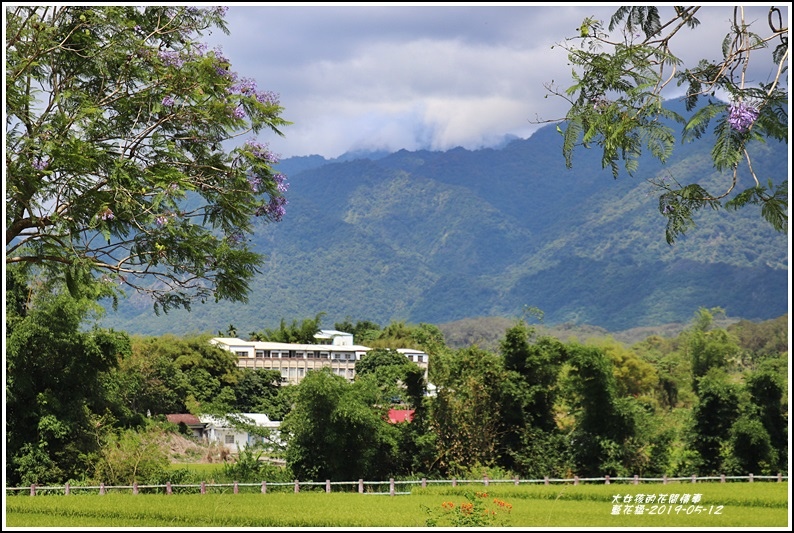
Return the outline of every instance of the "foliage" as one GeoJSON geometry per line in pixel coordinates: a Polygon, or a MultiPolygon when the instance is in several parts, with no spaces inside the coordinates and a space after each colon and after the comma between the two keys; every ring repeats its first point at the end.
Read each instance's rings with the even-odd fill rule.
{"type": "Polygon", "coordinates": [[[34,264],[45,274],[64,280],[71,290],[76,280],[94,276],[109,287],[132,289],[152,296],[155,311],[184,306],[210,298],[246,301],[249,284],[263,259],[252,251],[245,237],[254,231],[253,216],[277,222],[283,217],[287,184],[283,175],[273,169],[279,158],[253,136],[264,129],[282,135],[278,128],[290,124],[279,116],[283,112],[276,94],[256,89],[256,81],[237,75],[219,48],[211,51],[198,39],[213,27],[228,32],[224,21],[225,7],[145,6],[14,6],[6,8],[6,264],[34,264]],[[251,138],[233,148],[229,143],[250,134],[251,138]]]}
{"type": "Polygon", "coordinates": [[[52,292],[33,293],[25,275],[18,272],[10,278],[8,289],[11,296],[6,302],[7,324],[5,344],[6,366],[6,478],[9,483],[47,483],[82,477],[87,467],[87,455],[97,450],[98,436],[114,419],[108,410],[112,408],[100,378],[101,374],[113,368],[121,354],[129,354],[130,342],[126,333],[83,326],[97,309],[92,299],[72,297],[64,287],[52,287],[52,292]],[[30,301],[21,299],[20,294],[32,294],[30,301]]]}
{"type": "Polygon", "coordinates": [[[279,370],[255,369],[245,369],[234,386],[235,402],[232,409],[242,412],[265,412],[270,418],[271,414],[275,414],[274,405],[281,389],[281,376],[279,370]]]}
{"type": "Polygon", "coordinates": [[[434,466],[438,471],[446,475],[458,473],[468,465],[476,463],[488,467],[498,465],[505,455],[504,440],[507,430],[504,414],[516,407],[514,397],[507,393],[509,385],[508,375],[499,357],[476,347],[471,347],[444,354],[438,354],[434,357],[432,382],[437,386],[437,393],[430,406],[430,427],[436,437],[436,460],[434,466]]]}
{"type": "Polygon", "coordinates": [[[724,328],[712,328],[713,315],[718,312],[722,312],[719,308],[710,310],[702,308],[697,312],[691,329],[687,337],[688,341],[687,349],[691,358],[693,390],[698,391],[698,381],[713,368],[727,369],[728,365],[734,362],[740,351],[736,340],[724,328]]]}
{"type": "Polygon", "coordinates": [[[251,340],[288,343],[307,344],[315,344],[316,342],[314,335],[319,332],[321,321],[325,313],[321,312],[316,315],[314,319],[304,319],[299,325],[296,319],[289,326],[282,317],[278,329],[265,329],[264,331],[250,333],[251,340]]]}
{"type": "Polygon", "coordinates": [[[392,461],[396,445],[396,431],[385,419],[385,409],[376,407],[379,397],[379,392],[374,380],[364,379],[349,383],[342,377],[331,373],[329,368],[310,372],[296,387],[297,391],[293,408],[283,420],[281,430],[287,443],[286,458],[288,467],[298,479],[339,481],[354,479],[379,479],[387,476],[392,470],[392,461]],[[356,451],[351,454],[345,451],[356,451]]]}
{"type": "Polygon", "coordinates": [[[151,425],[142,431],[131,429],[114,432],[109,432],[105,438],[93,468],[93,478],[96,483],[102,482],[108,485],[124,485],[157,483],[164,479],[168,470],[169,458],[167,451],[161,448],[165,431],[156,425],[151,425]]]}
{"type": "Polygon", "coordinates": [[[252,483],[264,481],[273,482],[288,482],[294,479],[288,470],[269,464],[261,460],[262,451],[247,446],[239,450],[235,462],[223,462],[223,476],[230,482],[252,483]]]}
{"type": "Polygon", "coordinates": [[[702,7],[672,7],[668,20],[663,20],[662,8],[650,6],[619,6],[605,29],[603,22],[589,17],[580,24],[578,36],[568,39],[562,44],[573,67],[573,85],[561,92],[552,84],[546,86],[550,93],[564,98],[570,106],[565,118],[565,130],[558,128],[564,139],[563,152],[567,165],[571,167],[574,146],[595,144],[602,149],[602,168],[610,167],[614,178],[618,177],[620,160],[629,174],[636,173],[644,149],[663,164],[671,158],[676,139],[671,123],[682,124],[681,140],[685,142],[704,137],[710,121],[715,121],[711,153],[714,169],[723,177],[723,190],[716,193],[708,192],[702,182],[684,184],[674,178],[671,183],[663,179],[651,180],[660,192],[658,210],[667,219],[666,238],[669,245],[694,226],[694,214],[705,207],[735,209],[750,205],[761,205],[760,215],[779,232],[787,229],[788,181],[786,174],[767,177],[756,175],[751,156],[751,146],[767,140],[786,142],[788,137],[787,91],[788,30],[777,7],[769,7],[764,33],[757,33],[755,21],[746,20],[744,7],[734,7],[728,33],[722,44],[723,57],[718,61],[703,59],[694,67],[685,67],[673,48],[678,33],[697,28],[700,22],[695,16],[702,7]],[[684,98],[687,111],[696,110],[688,119],[664,106],[662,93],[673,80],[687,88],[684,98]],[[747,72],[751,67],[758,72],[768,72],[766,81],[751,82],[747,72]],[[771,52],[766,58],[757,52],[771,47],[771,52]],[[727,95],[728,103],[714,98],[716,94],[727,95]],[[743,161],[747,162],[745,173],[738,172],[743,161]],[[742,189],[736,189],[741,181],[747,181],[742,189]]]}
{"type": "Polygon", "coordinates": [[[137,385],[135,389],[129,392],[129,401],[139,409],[154,415],[187,411],[189,404],[196,411],[216,403],[215,410],[230,408],[237,402],[234,389],[242,375],[241,369],[237,368],[235,355],[210,343],[210,334],[181,336],[165,335],[158,337],[134,337],[132,345],[132,353],[128,360],[122,360],[121,365],[132,377],[137,385]]]}
{"type": "Polygon", "coordinates": [[[698,453],[701,462],[699,473],[706,475],[717,474],[722,471],[723,462],[726,458],[722,451],[730,437],[731,428],[740,415],[740,400],[738,387],[729,381],[725,371],[719,368],[712,368],[700,380],[698,384],[698,401],[692,411],[691,448],[698,453]]]}
{"type": "Polygon", "coordinates": [[[369,320],[359,320],[354,325],[349,317],[346,317],[343,322],[338,322],[334,324],[334,329],[353,334],[355,340],[358,344],[367,345],[367,343],[377,338],[380,333],[381,328],[380,325],[369,320]]]}

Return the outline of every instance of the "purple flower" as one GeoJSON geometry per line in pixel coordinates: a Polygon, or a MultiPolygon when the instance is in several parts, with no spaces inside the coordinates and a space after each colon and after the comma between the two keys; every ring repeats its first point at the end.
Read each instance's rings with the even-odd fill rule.
{"type": "Polygon", "coordinates": [[[728,120],[731,128],[741,133],[745,133],[759,116],[759,110],[755,107],[744,102],[739,102],[730,105],[728,120]]]}
{"type": "Polygon", "coordinates": [[[277,164],[279,161],[279,157],[271,152],[270,151],[267,144],[258,142],[254,140],[247,140],[244,146],[249,149],[254,156],[270,164],[277,164]]]}
{"type": "Polygon", "coordinates": [[[178,52],[174,51],[162,50],[157,54],[166,66],[173,66],[177,68],[181,67],[183,63],[183,60],[178,52]]]}
{"type": "Polygon", "coordinates": [[[100,218],[105,221],[114,219],[115,217],[111,209],[110,208],[106,208],[105,210],[100,213],[99,214],[100,218]]]}
{"type": "Polygon", "coordinates": [[[259,102],[266,105],[278,105],[279,101],[279,97],[276,93],[269,91],[264,92],[257,92],[256,97],[259,102]]]}
{"type": "Polygon", "coordinates": [[[251,175],[247,178],[252,191],[257,192],[259,192],[258,191],[262,184],[262,180],[260,177],[251,175]]]}
{"type": "Polygon", "coordinates": [[[155,221],[157,225],[161,227],[165,225],[167,222],[167,217],[161,215],[157,217],[156,217],[155,221]]]}
{"type": "Polygon", "coordinates": [[[284,193],[288,190],[289,185],[286,181],[286,176],[281,173],[276,173],[272,176],[274,181],[279,192],[284,193]]]}
{"type": "Polygon", "coordinates": [[[232,113],[235,118],[241,119],[239,118],[244,118],[246,115],[245,110],[241,107],[243,106],[237,105],[232,113]]]}
{"type": "Polygon", "coordinates": [[[174,105],[175,101],[174,100],[171,96],[165,96],[162,101],[162,105],[166,107],[170,107],[174,105]]]}
{"type": "Polygon", "coordinates": [[[268,204],[259,208],[255,213],[258,217],[264,215],[276,222],[280,222],[285,214],[285,210],[284,206],[288,203],[285,197],[281,196],[275,196],[270,199],[268,204]]]}
{"type": "Polygon", "coordinates": [[[36,170],[44,170],[49,164],[49,160],[40,158],[37,157],[33,162],[32,165],[36,170]]]}
{"type": "Polygon", "coordinates": [[[228,10],[228,6],[215,6],[214,9],[217,14],[222,17],[225,16],[228,10]]]}

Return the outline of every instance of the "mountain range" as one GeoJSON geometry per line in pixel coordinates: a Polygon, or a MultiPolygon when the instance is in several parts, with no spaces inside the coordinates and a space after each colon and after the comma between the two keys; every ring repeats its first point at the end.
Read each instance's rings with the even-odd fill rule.
{"type": "MultiPolygon", "coordinates": [[[[232,324],[241,336],[322,313],[325,328],[344,320],[369,320],[385,326],[392,321],[441,324],[471,317],[519,317],[528,306],[543,311],[545,324],[587,324],[613,331],[691,320],[699,307],[720,307],[730,316],[751,320],[773,319],[789,312],[788,235],[774,231],[754,205],[736,211],[704,210],[696,216],[696,226],[670,246],[664,238],[665,220],[658,210],[658,193],[647,180],[664,178],[686,184],[696,181],[715,191],[726,188],[729,178],[713,169],[709,138],[677,146],[666,165],[644,156],[634,176],[603,170],[598,149],[577,148],[570,170],[562,157],[562,138],[554,125],[541,128],[529,138],[508,140],[498,148],[346,154],[334,160],[315,155],[284,159],[277,168],[289,178],[287,214],[281,222],[258,227],[250,244],[267,258],[254,282],[248,304],[226,302],[195,305],[190,312],[178,310],[155,316],[151,302],[135,294],[120,302],[117,311],[109,310],[101,324],[134,333],[154,335],[225,331],[232,324]]],[[[753,145],[753,168],[760,177],[788,175],[789,151],[785,142],[753,145]]]]}

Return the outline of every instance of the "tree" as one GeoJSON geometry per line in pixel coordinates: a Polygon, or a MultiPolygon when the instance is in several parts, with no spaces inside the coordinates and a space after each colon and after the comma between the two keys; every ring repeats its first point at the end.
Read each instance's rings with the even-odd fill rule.
{"type": "Polygon", "coordinates": [[[499,356],[473,346],[450,353],[440,353],[435,356],[433,381],[437,386],[437,393],[430,404],[429,425],[436,437],[436,449],[437,457],[434,467],[444,474],[463,474],[469,469],[477,465],[488,467],[500,466],[509,459],[505,442],[511,428],[506,427],[505,414],[520,408],[515,402],[513,394],[508,394],[511,382],[499,356]]]}
{"type": "Polygon", "coordinates": [[[210,298],[245,301],[250,282],[263,258],[249,248],[246,236],[255,231],[254,216],[269,221],[282,220],[288,183],[272,166],[279,160],[255,135],[266,129],[281,136],[280,127],[290,124],[282,118],[278,95],[258,89],[254,80],[237,75],[219,48],[209,52],[199,38],[214,27],[228,33],[224,20],[225,7],[144,6],[113,6],[13,6],[6,9],[6,264],[34,264],[42,274],[61,278],[73,289],[75,278],[90,274],[110,286],[135,290],[152,296],[155,311],[185,306],[210,298]]]}
{"type": "Polygon", "coordinates": [[[252,340],[261,341],[307,344],[314,344],[317,342],[314,336],[320,329],[320,325],[325,312],[321,312],[316,315],[314,319],[305,319],[299,324],[296,319],[292,321],[291,325],[287,325],[285,319],[282,318],[278,329],[266,329],[260,332],[253,332],[251,335],[252,340]]]}
{"type": "Polygon", "coordinates": [[[7,336],[5,340],[6,370],[6,479],[10,485],[60,483],[72,479],[80,479],[86,471],[89,455],[97,450],[99,434],[115,422],[109,413],[110,405],[100,376],[116,366],[119,356],[130,353],[130,340],[125,333],[97,328],[84,328],[82,323],[98,309],[91,298],[74,298],[62,287],[40,292],[30,302],[17,296],[32,292],[23,275],[15,272],[9,275],[8,291],[12,296],[6,302],[7,336]]]}
{"type": "Polygon", "coordinates": [[[725,458],[722,453],[722,449],[730,437],[731,428],[740,415],[740,398],[738,386],[730,382],[724,370],[720,368],[712,368],[700,380],[698,390],[698,401],[692,411],[693,426],[692,431],[692,447],[698,454],[700,458],[700,474],[717,474],[721,472],[725,458]]]}
{"type": "Polygon", "coordinates": [[[358,380],[351,384],[340,376],[332,374],[327,367],[321,370],[310,371],[298,386],[294,407],[284,419],[280,428],[287,444],[286,456],[287,466],[298,479],[320,481],[328,479],[335,481],[348,481],[352,479],[382,479],[392,473],[396,446],[396,429],[385,420],[385,408],[375,407],[380,395],[374,379],[358,380]]]}
{"type": "Polygon", "coordinates": [[[667,219],[666,238],[670,244],[694,225],[693,218],[696,211],[705,207],[736,209],[751,204],[761,205],[761,216],[779,231],[787,231],[788,175],[764,177],[757,175],[752,162],[752,146],[767,139],[788,142],[787,90],[788,34],[780,8],[770,6],[765,20],[747,20],[743,6],[734,6],[728,33],[723,42],[723,57],[717,61],[703,59],[695,67],[683,67],[672,47],[679,32],[696,29],[700,22],[695,16],[702,7],[669,6],[669,19],[662,21],[662,7],[648,6],[620,6],[611,18],[606,32],[602,21],[587,17],[580,26],[579,34],[561,44],[573,66],[573,84],[563,92],[552,83],[546,86],[549,92],[566,100],[570,107],[564,119],[563,152],[567,166],[571,167],[574,148],[580,144],[586,147],[594,144],[602,148],[602,166],[611,168],[614,177],[618,177],[620,160],[629,174],[635,173],[644,148],[663,164],[671,156],[676,139],[671,123],[682,124],[681,141],[687,142],[704,137],[711,120],[715,121],[712,155],[713,165],[724,179],[724,191],[708,192],[702,183],[683,184],[662,179],[649,180],[660,191],[658,211],[667,219]],[[687,111],[697,110],[688,120],[664,105],[662,93],[673,80],[687,88],[684,98],[687,111]],[[771,47],[771,62],[758,65],[763,57],[757,52],[771,47]],[[765,81],[751,82],[750,67],[757,73],[768,73],[765,81]]]}

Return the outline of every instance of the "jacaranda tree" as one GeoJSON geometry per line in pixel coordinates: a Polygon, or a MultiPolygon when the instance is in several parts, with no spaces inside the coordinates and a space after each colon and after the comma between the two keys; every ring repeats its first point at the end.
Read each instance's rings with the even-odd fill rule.
{"type": "Polygon", "coordinates": [[[255,81],[236,74],[220,48],[211,49],[199,39],[214,27],[228,33],[224,20],[225,7],[146,6],[38,6],[6,7],[6,263],[34,265],[39,273],[65,280],[72,291],[77,281],[96,279],[113,286],[140,291],[152,296],[155,310],[183,307],[209,298],[245,301],[250,281],[262,259],[246,242],[256,219],[278,221],[284,216],[286,177],[273,169],[278,159],[256,135],[263,131],[282,135],[280,128],[286,125],[277,94],[258,89],[255,81]]]}
{"type": "Polygon", "coordinates": [[[710,122],[714,123],[712,157],[714,168],[720,176],[722,189],[707,191],[705,181],[683,184],[666,176],[649,180],[660,191],[658,210],[667,219],[666,238],[670,244],[694,225],[693,216],[702,207],[737,209],[750,204],[760,205],[761,216],[780,232],[787,229],[788,175],[761,176],[754,167],[751,146],[769,140],[788,142],[787,69],[789,54],[787,15],[777,7],[770,7],[763,18],[745,16],[745,7],[709,8],[726,10],[727,34],[722,43],[722,58],[704,58],[694,66],[683,65],[679,35],[696,29],[701,22],[695,16],[702,7],[619,6],[606,28],[602,21],[588,17],[580,24],[579,35],[561,43],[573,68],[573,85],[564,90],[551,83],[547,85],[548,93],[564,98],[570,106],[563,122],[563,154],[570,168],[575,147],[596,145],[602,149],[602,165],[618,177],[621,160],[628,174],[636,172],[643,149],[663,163],[671,156],[677,137],[670,124],[680,123],[682,143],[704,137],[710,122]],[[686,87],[684,99],[687,111],[696,111],[687,119],[663,104],[663,92],[673,82],[686,87]]]}

